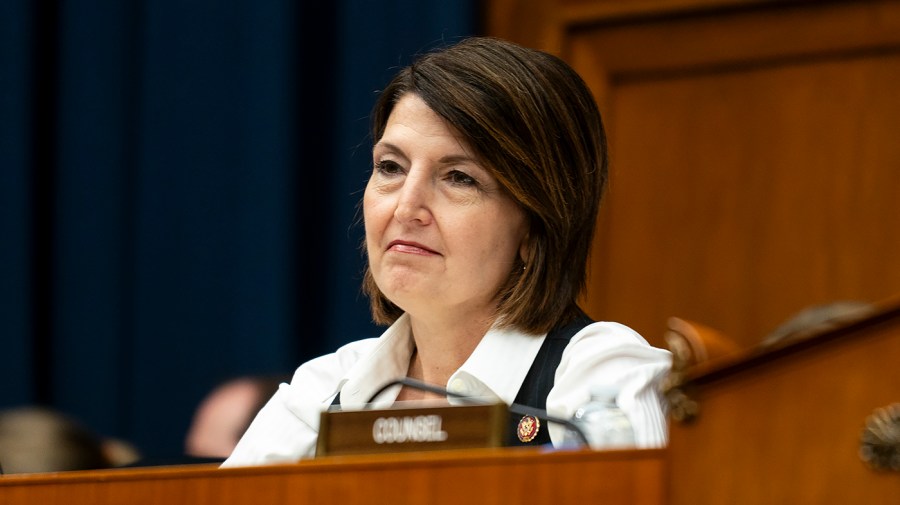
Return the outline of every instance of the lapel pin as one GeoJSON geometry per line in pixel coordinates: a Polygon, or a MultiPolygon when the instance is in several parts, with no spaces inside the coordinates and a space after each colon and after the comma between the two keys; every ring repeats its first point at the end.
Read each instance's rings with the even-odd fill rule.
{"type": "Polygon", "coordinates": [[[517,431],[518,439],[522,442],[527,443],[532,441],[538,434],[540,427],[540,423],[539,419],[533,416],[527,415],[522,417],[518,424],[517,431]]]}

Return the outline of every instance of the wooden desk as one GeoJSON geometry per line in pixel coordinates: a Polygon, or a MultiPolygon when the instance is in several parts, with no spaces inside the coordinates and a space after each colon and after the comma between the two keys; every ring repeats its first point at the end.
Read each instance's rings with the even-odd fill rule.
{"type": "Polygon", "coordinates": [[[338,503],[345,505],[371,503],[450,505],[529,503],[558,505],[591,503],[656,505],[664,503],[665,462],[663,450],[603,452],[577,451],[543,452],[539,449],[510,448],[453,452],[323,458],[301,462],[295,465],[230,469],[219,469],[209,466],[110,470],[22,476],[9,475],[0,478],[0,504],[9,505],[200,504],[307,504],[338,503]]]}
{"type": "Polygon", "coordinates": [[[870,317],[771,349],[759,348],[698,367],[689,373],[685,387],[688,396],[698,403],[698,417],[691,423],[670,422],[669,464],[671,483],[668,496],[672,504],[886,504],[900,504],[900,472],[871,470],[859,457],[860,439],[868,418],[875,410],[900,402],[900,299],[883,305],[870,317]]]}

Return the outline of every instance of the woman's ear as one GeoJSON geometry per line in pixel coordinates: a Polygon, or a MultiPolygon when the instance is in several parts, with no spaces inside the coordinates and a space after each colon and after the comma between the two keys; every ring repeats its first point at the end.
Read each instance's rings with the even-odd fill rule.
{"type": "Polygon", "coordinates": [[[527,266],[528,262],[530,247],[530,234],[526,233],[522,240],[520,244],[519,253],[519,257],[523,264],[527,266]]]}

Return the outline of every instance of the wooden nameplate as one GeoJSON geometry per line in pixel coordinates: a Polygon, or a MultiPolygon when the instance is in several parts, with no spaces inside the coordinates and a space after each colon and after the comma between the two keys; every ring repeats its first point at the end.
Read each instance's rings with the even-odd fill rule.
{"type": "Polygon", "coordinates": [[[317,456],[442,450],[451,449],[498,447],[504,445],[508,415],[508,407],[502,403],[495,404],[428,407],[399,407],[381,410],[327,411],[321,414],[319,435],[317,445],[317,456]]]}

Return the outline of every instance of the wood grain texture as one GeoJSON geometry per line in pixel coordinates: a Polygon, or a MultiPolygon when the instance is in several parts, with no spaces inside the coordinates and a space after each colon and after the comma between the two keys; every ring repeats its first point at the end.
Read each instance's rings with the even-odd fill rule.
{"type": "Polygon", "coordinates": [[[335,457],[300,462],[296,465],[218,470],[210,466],[99,471],[27,476],[6,476],[0,479],[0,503],[7,505],[102,505],[106,504],[165,505],[179,503],[228,505],[339,503],[343,505],[378,503],[405,504],[492,504],[525,503],[584,504],[586,500],[614,504],[658,505],[663,503],[665,458],[662,450],[602,452],[543,452],[538,449],[495,449],[397,455],[335,457]]]}

